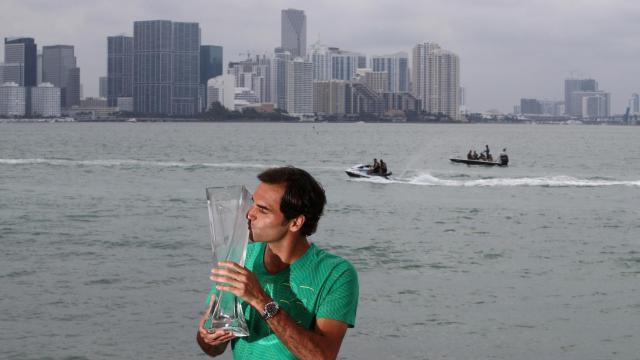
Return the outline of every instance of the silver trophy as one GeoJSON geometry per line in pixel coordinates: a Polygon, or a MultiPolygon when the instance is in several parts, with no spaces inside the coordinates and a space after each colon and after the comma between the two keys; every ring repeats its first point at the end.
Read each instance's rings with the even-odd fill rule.
{"type": "MultiPolygon", "coordinates": [[[[243,186],[231,186],[229,187],[214,187],[206,188],[206,191],[214,266],[220,261],[233,261],[244,267],[247,245],[249,237],[248,223],[246,215],[251,206],[251,193],[243,186]]],[[[230,292],[215,290],[215,300],[209,310],[208,319],[205,323],[205,327],[209,332],[222,331],[231,332],[237,337],[248,336],[249,332],[242,309],[237,297],[230,292]]]]}

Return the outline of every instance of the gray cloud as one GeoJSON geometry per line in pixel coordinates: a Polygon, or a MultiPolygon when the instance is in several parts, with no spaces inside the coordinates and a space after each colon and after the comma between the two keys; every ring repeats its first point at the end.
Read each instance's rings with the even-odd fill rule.
{"type": "Polygon", "coordinates": [[[573,72],[596,78],[601,88],[612,93],[614,112],[623,112],[629,94],[640,91],[637,80],[640,76],[638,37],[640,33],[640,3],[619,0],[426,0],[368,0],[311,2],[307,1],[209,0],[137,0],[102,2],[90,2],[78,0],[4,0],[0,12],[1,36],[22,35],[33,36],[39,45],[60,44],[74,44],[81,69],[85,95],[97,95],[98,77],[106,73],[106,36],[122,33],[132,34],[134,20],[162,19],[200,22],[203,44],[217,44],[225,47],[225,61],[238,59],[246,51],[270,51],[280,43],[280,10],[288,7],[306,10],[308,22],[308,45],[320,39],[327,44],[372,55],[404,51],[409,52],[417,42],[432,41],[460,55],[462,67],[462,83],[467,89],[468,108],[480,112],[494,107],[507,112],[523,97],[558,99],[563,97],[563,79],[573,72]]]}

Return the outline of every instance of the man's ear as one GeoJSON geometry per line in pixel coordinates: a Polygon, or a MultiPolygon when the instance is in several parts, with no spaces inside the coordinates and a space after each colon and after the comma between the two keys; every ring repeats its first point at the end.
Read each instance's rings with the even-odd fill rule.
{"type": "Polygon", "coordinates": [[[293,232],[299,232],[306,220],[305,216],[304,215],[300,215],[295,218],[290,220],[289,225],[289,230],[293,232]]]}

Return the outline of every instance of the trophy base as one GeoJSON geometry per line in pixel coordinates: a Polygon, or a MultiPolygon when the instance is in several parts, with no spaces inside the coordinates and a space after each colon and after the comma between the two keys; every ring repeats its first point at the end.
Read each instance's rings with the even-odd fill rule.
{"type": "Polygon", "coordinates": [[[217,331],[223,331],[233,333],[237,337],[244,337],[249,335],[248,329],[237,324],[232,324],[220,322],[213,322],[210,328],[206,330],[210,333],[213,333],[217,331]]]}

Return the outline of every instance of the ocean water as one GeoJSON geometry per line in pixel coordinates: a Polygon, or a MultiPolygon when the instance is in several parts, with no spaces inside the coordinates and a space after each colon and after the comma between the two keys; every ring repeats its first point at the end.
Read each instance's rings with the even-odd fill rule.
{"type": "Polygon", "coordinates": [[[0,357],[10,359],[204,359],[195,341],[196,326],[210,283],[208,279],[211,258],[204,187],[244,184],[253,190],[257,184],[256,174],[269,166],[294,165],[307,169],[324,184],[329,202],[313,242],[352,261],[359,273],[361,290],[356,327],[348,331],[340,355],[340,359],[640,359],[640,127],[511,125],[320,124],[118,123],[0,124],[0,357]],[[482,150],[487,143],[496,155],[506,146],[511,160],[509,168],[477,168],[448,162],[451,156],[464,156],[469,149],[482,150]],[[344,168],[382,157],[395,175],[391,180],[349,180],[344,168]]]}

